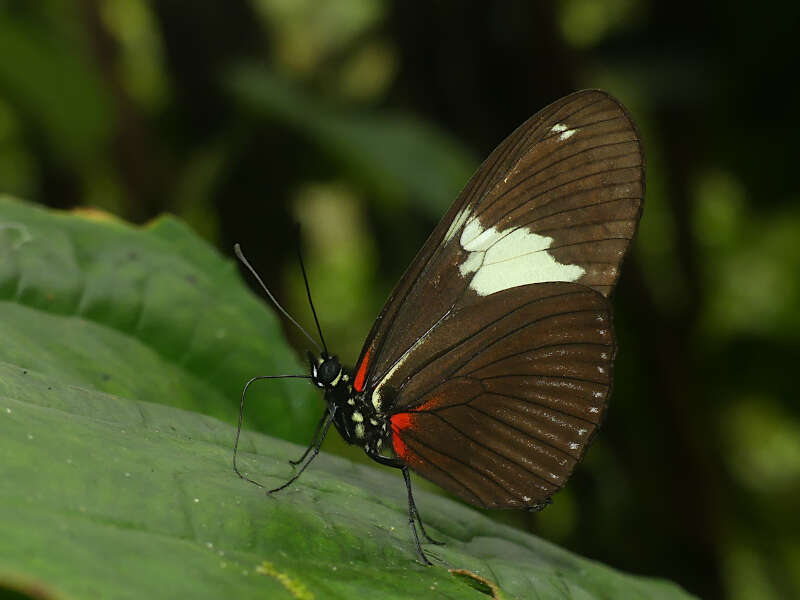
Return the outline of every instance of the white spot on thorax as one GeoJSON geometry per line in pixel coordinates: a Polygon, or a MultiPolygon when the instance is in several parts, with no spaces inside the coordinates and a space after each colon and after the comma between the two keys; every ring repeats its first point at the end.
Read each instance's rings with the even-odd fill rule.
{"type": "Polygon", "coordinates": [[[363,415],[359,412],[357,411],[353,413],[351,417],[354,422],[359,423],[363,422],[363,415]]]}
{"type": "Polygon", "coordinates": [[[558,281],[574,282],[586,272],[580,265],[560,264],[547,250],[553,242],[553,238],[536,234],[523,227],[502,231],[495,228],[484,229],[476,217],[467,222],[460,238],[460,244],[469,254],[459,267],[462,277],[475,272],[469,286],[480,295],[485,296],[500,291],[527,284],[558,281]]]}
{"type": "Polygon", "coordinates": [[[355,433],[356,437],[363,439],[364,437],[365,431],[363,423],[357,423],[355,429],[355,433]]]}

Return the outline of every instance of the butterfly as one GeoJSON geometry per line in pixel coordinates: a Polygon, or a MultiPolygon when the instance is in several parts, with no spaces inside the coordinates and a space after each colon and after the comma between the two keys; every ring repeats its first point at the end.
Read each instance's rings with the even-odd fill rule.
{"type": "MultiPolygon", "coordinates": [[[[323,346],[309,356],[310,376],[311,381],[324,392],[326,407],[310,446],[297,462],[301,467],[290,480],[270,493],[291,485],[316,456],[331,424],[348,443],[360,446],[373,461],[401,470],[407,488],[409,521],[418,556],[424,564],[431,564],[422,548],[418,531],[429,541],[413,497],[409,471],[413,471],[469,503],[482,508],[539,510],[551,502],[551,496],[565,485],[604,418],[611,389],[616,348],[609,297],[618,281],[621,264],[635,235],[642,211],[645,183],[645,160],[638,130],[625,107],[606,92],[586,89],[555,101],[522,124],[489,155],[443,217],[392,292],[373,325],[353,370],[328,353],[314,312],[323,346]]],[[[243,391],[234,455],[234,469],[239,476],[260,486],[237,469],[236,457],[246,388],[259,376],[250,380],[243,391]]],[[[237,255],[252,270],[237,245],[237,255]]],[[[289,317],[267,290],[275,305],[289,317]]]]}

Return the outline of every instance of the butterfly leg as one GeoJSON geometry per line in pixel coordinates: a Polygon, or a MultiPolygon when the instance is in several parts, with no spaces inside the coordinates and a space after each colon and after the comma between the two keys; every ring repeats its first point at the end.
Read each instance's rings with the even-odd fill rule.
{"type": "Polygon", "coordinates": [[[417,551],[422,563],[431,567],[432,564],[425,554],[421,546],[416,526],[417,521],[419,524],[420,530],[428,542],[438,545],[444,545],[444,543],[432,539],[426,532],[414,500],[412,490],[408,466],[403,462],[397,459],[388,458],[376,453],[368,453],[369,457],[378,462],[386,466],[400,469],[402,471],[408,494],[408,504],[409,524],[411,528],[417,551]]]}
{"type": "Polygon", "coordinates": [[[313,436],[310,444],[302,455],[296,460],[288,460],[289,464],[295,466],[303,462],[309,453],[317,444],[320,433],[328,415],[328,409],[322,415],[316,427],[315,432],[313,436]]]}
{"type": "Polygon", "coordinates": [[[445,545],[445,543],[431,538],[427,533],[413,497],[409,471],[407,466],[403,466],[402,470],[408,493],[409,508],[409,512],[415,515],[421,531],[427,541],[435,545],[445,545]]]}
{"type": "Polygon", "coordinates": [[[284,484],[267,492],[269,494],[275,493],[284,489],[296,481],[308,466],[318,455],[322,444],[327,434],[329,427],[333,421],[336,410],[336,408],[334,407],[326,413],[326,417],[320,433],[311,455],[303,464],[299,470],[284,484]]]}

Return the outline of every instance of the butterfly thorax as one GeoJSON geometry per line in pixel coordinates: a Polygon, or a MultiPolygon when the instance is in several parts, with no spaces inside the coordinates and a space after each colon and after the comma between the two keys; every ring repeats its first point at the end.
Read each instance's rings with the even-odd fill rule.
{"type": "Polygon", "coordinates": [[[343,439],[349,444],[361,446],[369,454],[379,453],[389,434],[388,419],[383,413],[378,412],[373,404],[366,399],[366,394],[357,392],[353,389],[353,373],[351,369],[341,366],[335,356],[318,358],[310,357],[312,378],[316,386],[324,389],[325,399],[331,412],[335,411],[333,422],[343,439]]]}

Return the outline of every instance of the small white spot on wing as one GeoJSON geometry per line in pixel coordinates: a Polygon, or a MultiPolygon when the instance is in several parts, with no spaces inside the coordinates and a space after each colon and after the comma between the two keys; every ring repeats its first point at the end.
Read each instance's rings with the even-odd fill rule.
{"type": "Polygon", "coordinates": [[[355,434],[357,438],[363,439],[364,437],[365,431],[363,423],[357,423],[355,429],[355,434]]]}
{"type": "Polygon", "coordinates": [[[569,129],[566,125],[562,123],[558,123],[552,127],[550,131],[553,133],[560,133],[559,141],[563,141],[567,139],[576,133],[578,129],[569,129]]]}
{"type": "Polygon", "coordinates": [[[359,423],[363,422],[363,416],[360,412],[356,411],[352,414],[351,418],[354,422],[359,423]]]}

